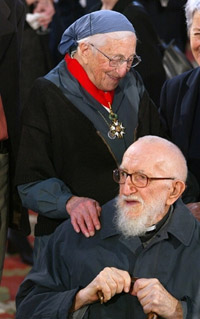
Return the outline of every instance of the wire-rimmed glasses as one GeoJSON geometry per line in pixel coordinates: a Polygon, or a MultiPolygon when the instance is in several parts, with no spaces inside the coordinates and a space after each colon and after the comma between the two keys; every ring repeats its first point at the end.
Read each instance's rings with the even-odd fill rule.
{"type": "Polygon", "coordinates": [[[113,56],[112,58],[108,56],[103,52],[96,47],[95,48],[94,44],[90,43],[90,45],[103,55],[105,57],[109,60],[109,65],[112,67],[119,67],[126,62],[127,64],[127,68],[132,68],[137,66],[141,61],[141,60],[140,56],[136,55],[136,54],[130,58],[129,59],[125,59],[119,56],[113,56]]]}

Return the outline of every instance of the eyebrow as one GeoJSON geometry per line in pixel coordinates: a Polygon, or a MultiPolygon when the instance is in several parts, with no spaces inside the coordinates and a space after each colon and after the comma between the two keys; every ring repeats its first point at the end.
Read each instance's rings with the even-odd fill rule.
{"type": "MultiPolygon", "coordinates": [[[[111,56],[113,57],[111,58],[115,57],[119,57],[123,59],[126,59],[125,56],[121,54],[116,54],[111,56]]],[[[127,59],[134,58],[134,56],[137,54],[135,53],[131,54],[127,59]]]]}
{"type": "Polygon", "coordinates": [[[192,30],[190,31],[195,32],[193,31],[197,32],[195,31],[200,31],[200,27],[194,27],[190,29],[192,30]]]}
{"type": "Polygon", "coordinates": [[[128,173],[127,169],[124,168],[120,166],[119,169],[120,169],[129,174],[139,173],[147,175],[146,174],[148,173],[146,173],[142,170],[138,170],[131,173],[128,173]]]}

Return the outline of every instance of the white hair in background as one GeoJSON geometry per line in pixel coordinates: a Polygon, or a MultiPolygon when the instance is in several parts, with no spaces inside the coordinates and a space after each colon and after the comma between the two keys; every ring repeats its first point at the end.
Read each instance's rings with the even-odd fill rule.
{"type": "Polygon", "coordinates": [[[195,12],[198,11],[200,12],[200,0],[188,0],[185,6],[185,10],[186,22],[188,31],[189,33],[192,23],[193,17],[195,12]]]}
{"type": "Polygon", "coordinates": [[[130,37],[134,37],[132,36],[136,34],[135,33],[130,31],[116,31],[118,32],[113,32],[102,34],[96,34],[80,40],[76,42],[79,43],[83,43],[81,42],[87,43],[91,43],[98,47],[100,47],[106,44],[106,42],[110,39],[114,39],[118,40],[125,39],[130,37]]]}

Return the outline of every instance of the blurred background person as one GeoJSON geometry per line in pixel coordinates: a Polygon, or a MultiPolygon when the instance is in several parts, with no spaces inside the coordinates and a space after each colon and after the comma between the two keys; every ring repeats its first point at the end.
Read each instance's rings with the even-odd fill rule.
{"type": "Polygon", "coordinates": [[[52,0],[23,0],[26,8],[26,20],[25,22],[23,36],[21,69],[20,84],[22,89],[21,92],[21,102],[23,107],[29,94],[30,90],[34,80],[40,76],[44,75],[52,68],[53,64],[52,58],[49,47],[49,39],[51,31],[50,26],[53,16],[55,13],[54,5],[52,0]],[[38,15],[36,20],[34,19],[34,15],[38,15]]]}
{"type": "MultiPolygon", "coordinates": [[[[23,39],[20,51],[21,65],[21,70],[19,78],[20,80],[20,103],[22,109],[28,96],[34,80],[38,77],[47,73],[52,66],[48,43],[49,39],[49,25],[55,12],[52,0],[22,0],[25,8],[25,22],[22,37],[23,39]]],[[[19,231],[18,227],[14,226],[9,228],[7,242],[7,253],[12,254],[19,253],[22,260],[24,262],[31,265],[33,264],[33,250],[26,236],[30,233],[30,227],[27,220],[26,225],[23,229],[23,231],[19,231]]],[[[25,216],[27,216],[25,209],[21,207],[21,202],[15,195],[15,206],[16,214],[21,215],[22,211],[25,216]]],[[[24,216],[23,220],[26,220],[24,216]]]]}
{"type": "MultiPolygon", "coordinates": [[[[23,3],[19,0],[1,0],[0,3],[0,278],[1,280],[6,245],[8,224],[11,226],[21,228],[21,217],[19,222],[18,212],[14,212],[14,195],[13,179],[19,139],[19,130],[20,110],[19,93],[20,55],[21,49],[25,12],[23,3]]],[[[24,224],[27,219],[25,216],[24,224]]]]}
{"type": "Polygon", "coordinates": [[[187,41],[187,30],[185,21],[184,6],[187,0],[138,0],[146,9],[149,14],[151,21],[155,28],[160,38],[168,44],[170,42],[174,39],[177,46],[185,53],[187,41]]]}
{"type": "Polygon", "coordinates": [[[49,37],[49,44],[50,50],[52,57],[54,66],[59,62],[60,62],[63,57],[59,51],[58,50],[58,45],[61,39],[61,37],[66,28],[73,23],[73,22],[84,14],[84,9],[81,5],[79,1],[80,0],[55,0],[54,2],[55,10],[55,14],[53,17],[51,25],[51,31],[49,37]]]}
{"type": "Polygon", "coordinates": [[[167,133],[175,144],[178,145],[186,157],[189,170],[193,175],[191,175],[191,185],[196,192],[196,196],[194,198],[189,192],[187,203],[194,215],[200,220],[200,197],[199,193],[200,181],[200,149],[199,145],[200,137],[200,92],[199,88],[200,78],[200,28],[200,0],[188,0],[186,4],[185,10],[188,33],[189,36],[192,53],[198,65],[198,67],[166,81],[163,87],[161,95],[160,112],[160,116],[167,133]]]}

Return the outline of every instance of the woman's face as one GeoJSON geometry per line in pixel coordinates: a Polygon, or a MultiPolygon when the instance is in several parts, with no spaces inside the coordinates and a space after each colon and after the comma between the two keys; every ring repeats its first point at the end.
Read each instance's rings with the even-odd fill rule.
{"type": "Polygon", "coordinates": [[[199,66],[200,66],[200,11],[196,11],[193,17],[193,19],[190,31],[190,44],[193,56],[199,66]]]}
{"type": "Polygon", "coordinates": [[[119,57],[125,59],[123,60],[130,59],[135,54],[136,48],[136,37],[134,34],[130,36],[123,39],[114,39],[110,38],[105,45],[99,48],[101,52],[94,50],[89,44],[87,51],[88,50],[86,64],[82,65],[90,79],[97,88],[104,91],[110,91],[115,89],[118,85],[121,79],[126,75],[130,68],[127,68],[127,63],[123,63],[121,66],[115,67],[111,67],[108,58],[103,55],[105,54],[110,58],[114,57],[119,57]]]}

